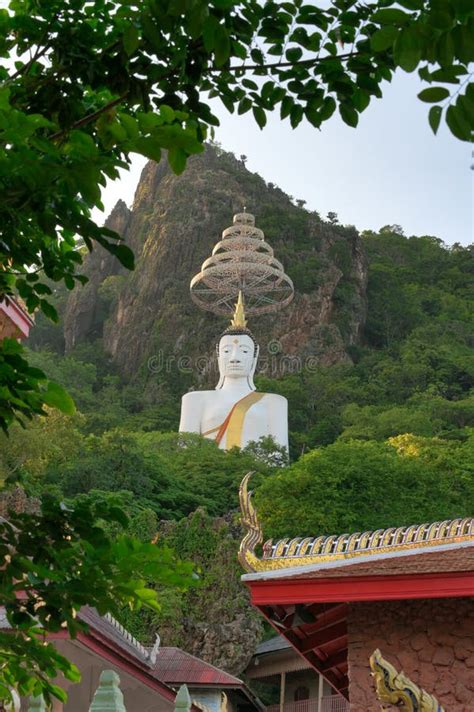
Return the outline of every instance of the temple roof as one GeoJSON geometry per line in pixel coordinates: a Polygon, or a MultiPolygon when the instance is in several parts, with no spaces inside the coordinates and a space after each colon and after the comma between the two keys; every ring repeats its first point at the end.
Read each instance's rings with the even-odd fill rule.
{"type": "Polygon", "coordinates": [[[85,623],[106,639],[110,640],[117,645],[124,651],[149,667],[150,667],[150,650],[144,646],[125,628],[114,618],[108,614],[101,616],[96,609],[88,606],[83,606],[78,613],[78,617],[85,623]]]}
{"type": "MultiPolygon", "coordinates": [[[[312,570],[325,568],[325,576],[331,575],[329,571],[343,565],[347,573],[349,564],[362,563],[370,558],[374,562],[383,558],[393,558],[456,548],[474,545],[474,518],[457,519],[370,531],[278,540],[275,544],[271,539],[263,545],[263,556],[259,559],[255,553],[255,547],[263,541],[263,535],[248,487],[249,474],[241,483],[240,496],[243,524],[247,532],[240,545],[239,559],[243,567],[252,574],[273,572],[273,576],[279,576],[278,572],[294,569],[291,575],[298,575],[298,570],[306,575],[312,570]]],[[[446,565],[451,566],[447,559],[446,565]]]]}
{"type": "Polygon", "coordinates": [[[15,299],[8,295],[4,295],[0,299],[0,341],[4,338],[24,339],[28,337],[30,329],[34,322],[32,318],[28,313],[21,299],[17,298],[15,299]]]}
{"type": "Polygon", "coordinates": [[[164,682],[171,685],[185,683],[189,686],[219,686],[242,687],[244,684],[242,680],[176,647],[161,647],[158,652],[154,669],[155,674],[164,682]]]}
{"type": "Polygon", "coordinates": [[[249,589],[252,603],[287,642],[344,697],[348,698],[348,615],[354,604],[381,601],[474,597],[474,518],[468,518],[347,534],[267,541],[263,546],[263,556],[259,557],[255,551],[264,538],[248,487],[249,474],[242,482],[240,493],[243,526],[248,530],[240,546],[239,559],[248,573],[242,577],[249,589]]]}

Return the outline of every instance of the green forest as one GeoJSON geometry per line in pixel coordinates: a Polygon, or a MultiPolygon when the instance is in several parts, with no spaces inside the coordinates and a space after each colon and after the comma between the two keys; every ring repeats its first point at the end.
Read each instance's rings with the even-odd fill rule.
{"type": "MultiPolygon", "coordinates": [[[[77,415],[70,417],[52,410],[47,418],[36,418],[27,429],[12,427],[9,437],[2,436],[0,471],[5,484],[20,482],[31,497],[53,492],[70,499],[84,498],[113,500],[128,512],[130,531],[144,539],[160,536],[200,567],[202,577],[197,588],[167,595],[161,613],[124,614],[124,622],[144,638],[158,625],[167,643],[185,644],[184,614],[199,621],[213,607],[224,622],[249,613],[235,557],[239,536],[237,503],[239,483],[246,472],[253,469],[257,505],[266,538],[348,532],[466,516],[474,514],[474,404],[471,392],[474,365],[472,350],[473,251],[457,244],[448,248],[435,236],[405,237],[399,225],[361,234],[368,260],[367,315],[361,343],[348,347],[352,362],[271,379],[259,375],[257,388],[282,394],[289,400],[290,464],[285,464],[269,442],[258,442],[242,451],[223,452],[212,442],[193,435],[177,435],[181,394],[188,387],[176,380],[161,388],[159,402],[149,397],[150,385],[139,375],[126,383],[117,373],[99,341],[84,342],[64,356],[61,329],[39,319],[29,346],[31,362],[68,389],[77,404],[77,415]]],[[[311,264],[301,264],[301,280],[310,279],[311,264]]],[[[66,295],[57,292],[57,304],[60,312],[66,295]]]]}

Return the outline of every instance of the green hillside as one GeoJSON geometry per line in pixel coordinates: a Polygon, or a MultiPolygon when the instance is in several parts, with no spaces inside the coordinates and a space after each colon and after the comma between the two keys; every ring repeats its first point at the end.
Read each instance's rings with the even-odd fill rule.
{"type": "MultiPolygon", "coordinates": [[[[64,356],[62,331],[39,323],[31,347],[31,360],[71,391],[80,412],[71,419],[52,411],[49,418],[35,421],[25,430],[13,426],[9,439],[1,435],[0,472],[5,482],[19,480],[31,495],[53,491],[67,497],[112,498],[129,512],[131,531],[146,539],[159,531],[183,556],[194,558],[202,570],[201,588],[183,594],[168,595],[161,614],[124,615],[124,620],[139,636],[151,636],[158,625],[168,643],[180,644],[198,654],[197,639],[208,609],[223,625],[232,626],[249,612],[241,589],[235,553],[241,533],[236,523],[238,485],[245,471],[255,470],[256,499],[266,535],[275,537],[343,532],[474,515],[474,404],[471,391],[474,368],[472,345],[474,251],[457,245],[449,248],[434,236],[406,237],[398,226],[387,226],[378,233],[366,232],[361,235],[368,262],[365,324],[359,341],[347,347],[352,361],[302,369],[275,379],[260,375],[257,380],[259,389],[281,393],[289,399],[291,463],[281,468],[281,459],[272,453],[272,443],[258,443],[244,451],[221,452],[213,443],[196,436],[178,437],[179,396],[188,389],[189,377],[173,371],[168,382],[152,386],[137,373],[135,378],[124,380],[98,340],[84,341],[64,356]],[[160,390],[159,406],[154,388],[160,390]]],[[[237,673],[260,635],[260,624],[254,621],[239,649],[212,659],[237,673]]],[[[333,299],[340,301],[339,319],[344,322],[347,283],[342,282],[333,299]]],[[[300,263],[300,279],[311,281],[312,263],[300,263]]],[[[57,294],[60,309],[64,295],[57,294]]]]}

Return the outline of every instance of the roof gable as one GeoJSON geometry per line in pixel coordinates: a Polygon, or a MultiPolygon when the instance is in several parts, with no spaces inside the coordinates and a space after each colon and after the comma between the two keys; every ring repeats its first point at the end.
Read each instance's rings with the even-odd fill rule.
{"type": "Polygon", "coordinates": [[[190,686],[243,687],[244,683],[236,677],[176,647],[161,647],[158,652],[154,669],[156,676],[167,684],[181,684],[185,683],[190,686]]]}

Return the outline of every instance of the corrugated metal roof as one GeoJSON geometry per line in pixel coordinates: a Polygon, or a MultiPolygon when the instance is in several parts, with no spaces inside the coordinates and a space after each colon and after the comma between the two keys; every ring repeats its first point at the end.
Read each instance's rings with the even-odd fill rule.
{"type": "Polygon", "coordinates": [[[210,685],[236,687],[243,687],[244,683],[240,679],[221,670],[208,663],[201,660],[186,652],[174,647],[161,647],[158,652],[154,672],[159,679],[168,684],[181,684],[185,683],[189,686],[210,685]]]}
{"type": "Polygon", "coordinates": [[[255,655],[259,655],[276,651],[290,648],[291,646],[289,642],[281,636],[278,635],[270,639],[259,644],[256,649],[255,655]]]}

